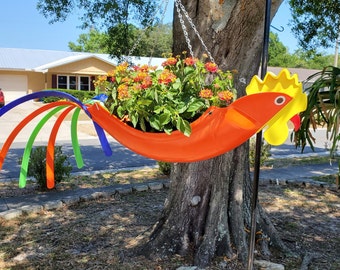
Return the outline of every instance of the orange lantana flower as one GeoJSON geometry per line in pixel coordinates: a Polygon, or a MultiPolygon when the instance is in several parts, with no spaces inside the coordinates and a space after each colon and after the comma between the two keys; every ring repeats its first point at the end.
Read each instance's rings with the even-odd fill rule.
{"type": "Polygon", "coordinates": [[[203,98],[211,98],[213,95],[213,93],[211,89],[205,88],[206,89],[202,89],[199,94],[200,97],[203,98]]]}
{"type": "Polygon", "coordinates": [[[125,63],[122,63],[116,67],[116,72],[121,72],[126,71],[129,65],[127,62],[123,62],[125,63]]]}
{"type": "Polygon", "coordinates": [[[185,58],[184,62],[187,66],[191,66],[195,65],[198,60],[197,58],[190,57],[186,57],[188,58],[185,58]]]}
{"type": "Polygon", "coordinates": [[[176,79],[176,75],[172,73],[172,72],[167,69],[164,69],[160,75],[158,79],[158,81],[159,83],[167,85],[168,84],[175,81],[176,79]]]}
{"type": "Polygon", "coordinates": [[[233,98],[233,93],[231,91],[227,90],[223,91],[222,91],[218,93],[218,96],[220,100],[223,100],[228,102],[232,100],[233,98]]]}
{"type": "Polygon", "coordinates": [[[122,100],[123,99],[129,98],[130,96],[128,90],[128,86],[126,84],[123,84],[119,85],[117,89],[118,93],[118,99],[122,100]]]}
{"type": "Polygon", "coordinates": [[[137,82],[142,82],[148,75],[148,73],[146,72],[138,72],[134,78],[134,81],[137,82]]]}
{"type": "Polygon", "coordinates": [[[148,77],[145,77],[141,84],[141,87],[144,89],[146,89],[152,86],[152,80],[151,76],[146,76],[148,77]]]}
{"type": "Polygon", "coordinates": [[[218,67],[217,64],[216,64],[212,62],[207,62],[205,65],[206,70],[212,73],[214,73],[218,71],[218,67]]]}
{"type": "Polygon", "coordinates": [[[168,58],[164,63],[163,61],[162,65],[163,67],[168,66],[172,66],[176,65],[177,61],[177,59],[173,57],[168,58]]]}

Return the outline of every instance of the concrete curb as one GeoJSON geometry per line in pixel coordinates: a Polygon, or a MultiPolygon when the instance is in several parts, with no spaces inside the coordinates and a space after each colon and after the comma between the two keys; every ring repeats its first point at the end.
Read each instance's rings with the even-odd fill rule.
{"type": "MultiPolygon", "coordinates": [[[[2,212],[0,208],[0,218],[8,220],[16,218],[24,214],[28,214],[37,213],[44,210],[48,211],[52,210],[59,209],[65,206],[70,206],[82,202],[103,199],[108,199],[116,196],[129,194],[136,192],[158,191],[164,189],[168,189],[170,185],[170,180],[158,180],[144,183],[129,185],[119,185],[103,187],[91,189],[87,189],[71,190],[63,192],[54,192],[43,194],[36,194],[24,196],[8,198],[2,198],[8,209],[2,212]]],[[[329,184],[322,182],[312,180],[308,178],[300,178],[298,179],[263,179],[260,181],[260,185],[280,185],[289,186],[289,185],[309,188],[310,187],[322,188],[339,191],[339,187],[334,184],[329,184]]]]}
{"type": "Polygon", "coordinates": [[[6,204],[8,209],[0,212],[0,218],[8,220],[16,218],[24,214],[28,214],[37,213],[43,210],[49,211],[52,210],[59,209],[65,206],[69,206],[80,202],[84,202],[106,198],[106,199],[117,196],[134,192],[156,191],[169,188],[170,182],[169,180],[160,180],[145,183],[130,185],[122,185],[103,187],[94,189],[76,190],[65,192],[55,192],[42,195],[38,194],[9,198],[4,198],[6,204]],[[50,198],[46,197],[50,194],[50,198]]]}

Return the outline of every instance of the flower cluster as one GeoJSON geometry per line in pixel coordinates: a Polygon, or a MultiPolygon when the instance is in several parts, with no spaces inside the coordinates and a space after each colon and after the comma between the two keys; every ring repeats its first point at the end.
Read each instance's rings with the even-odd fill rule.
{"type": "Polygon", "coordinates": [[[213,106],[224,107],[229,105],[236,97],[236,91],[233,86],[233,73],[229,71],[224,72],[220,70],[216,64],[211,62],[204,63],[196,58],[188,57],[184,56],[182,59],[180,56],[167,58],[162,64],[161,68],[146,65],[130,67],[127,63],[123,63],[117,66],[105,76],[99,76],[95,82],[97,94],[104,93],[109,96],[105,104],[112,114],[113,114],[134,127],[146,131],[156,131],[170,133],[176,129],[189,136],[191,132],[190,123],[199,117],[208,107],[213,106]]]}

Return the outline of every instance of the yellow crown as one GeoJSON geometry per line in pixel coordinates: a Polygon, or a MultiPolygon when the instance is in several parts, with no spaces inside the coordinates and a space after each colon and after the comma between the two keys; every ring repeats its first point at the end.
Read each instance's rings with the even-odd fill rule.
{"type": "Polygon", "coordinates": [[[278,75],[268,72],[262,81],[258,76],[254,76],[246,89],[247,95],[264,92],[277,92],[286,94],[292,97],[292,101],[270,120],[266,125],[267,128],[264,133],[264,137],[269,144],[276,145],[282,144],[287,139],[289,130],[287,122],[295,115],[305,110],[307,105],[307,98],[306,94],[302,92],[302,84],[299,82],[297,74],[291,75],[287,69],[282,69],[278,75]]]}

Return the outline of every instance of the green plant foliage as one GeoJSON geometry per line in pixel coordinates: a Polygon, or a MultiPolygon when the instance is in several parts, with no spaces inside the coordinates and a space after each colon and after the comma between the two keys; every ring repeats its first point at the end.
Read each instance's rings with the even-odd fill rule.
{"type": "MultiPolygon", "coordinates": [[[[306,82],[315,81],[312,85],[306,89],[308,97],[307,109],[301,114],[301,126],[299,130],[293,134],[295,143],[297,147],[301,147],[302,152],[307,144],[307,142],[314,151],[313,143],[315,143],[315,139],[311,133],[310,129],[316,130],[318,126],[327,126],[327,137],[332,141],[332,145],[330,149],[330,156],[333,157],[338,149],[338,144],[340,140],[340,135],[339,131],[340,123],[340,69],[329,65],[320,72],[314,74],[308,78],[306,82]]],[[[338,161],[339,171],[340,174],[340,161],[338,161]]]]}
{"type": "Polygon", "coordinates": [[[120,29],[123,25],[110,28],[108,33],[100,32],[92,27],[88,33],[80,34],[76,43],[70,42],[67,44],[71,51],[80,52],[102,53],[109,54],[119,50],[119,54],[128,53],[138,56],[153,57],[162,57],[163,53],[168,53],[172,51],[172,24],[160,24],[144,29],[138,28],[131,24],[128,28],[130,38],[129,43],[130,49],[134,48],[134,50],[129,52],[127,50],[123,51],[120,50],[121,44],[119,44],[121,37],[119,36],[124,34],[120,29]],[[113,37],[109,38],[111,34],[113,37]]]}
{"type": "Polygon", "coordinates": [[[86,33],[80,34],[77,40],[77,43],[71,42],[68,43],[68,46],[71,51],[77,52],[81,52],[102,53],[108,53],[108,35],[104,33],[102,33],[97,30],[93,28],[92,27],[88,33],[86,33]]]}
{"type": "MultiPolygon", "coordinates": [[[[263,166],[266,161],[267,161],[271,154],[270,153],[271,146],[268,144],[264,142],[263,141],[261,147],[260,166],[263,166]]],[[[250,140],[249,147],[249,162],[251,167],[254,167],[255,160],[256,144],[256,140],[255,138],[251,138],[250,140]]]]}
{"type": "Polygon", "coordinates": [[[300,68],[314,69],[318,69],[320,70],[327,66],[331,65],[334,61],[334,56],[330,55],[324,55],[323,53],[319,53],[315,51],[306,51],[302,49],[298,49],[292,54],[290,54],[288,48],[279,40],[278,35],[271,32],[270,34],[269,47],[269,60],[268,65],[274,67],[300,68]]]}
{"type": "Polygon", "coordinates": [[[339,34],[340,26],[340,4],[339,0],[329,0],[325,1],[315,0],[288,0],[291,7],[292,15],[292,30],[296,37],[298,38],[299,44],[304,50],[316,50],[320,47],[327,48],[333,46],[339,34]]]}
{"type": "Polygon", "coordinates": [[[337,144],[340,140],[339,128],[340,122],[339,116],[340,114],[340,104],[339,100],[340,92],[340,69],[332,66],[328,66],[321,71],[314,74],[307,79],[306,83],[314,81],[306,90],[308,98],[307,108],[301,115],[301,127],[294,135],[296,145],[302,148],[302,152],[307,143],[314,149],[313,144],[315,140],[310,131],[310,127],[315,131],[318,126],[327,126],[327,135],[332,141],[331,154],[335,153],[337,146],[337,144]]]}
{"type": "Polygon", "coordinates": [[[128,55],[136,40],[137,33],[133,28],[144,28],[151,25],[155,25],[157,21],[157,15],[160,15],[160,11],[156,14],[157,1],[151,0],[113,0],[71,0],[39,0],[37,3],[37,10],[49,19],[49,23],[61,22],[66,20],[68,16],[74,12],[82,12],[81,20],[82,22],[81,29],[90,29],[94,26],[98,29],[102,29],[109,37],[105,42],[109,52],[113,56],[128,55]]]}
{"type": "MultiPolygon", "coordinates": [[[[75,97],[81,101],[84,102],[91,99],[95,96],[96,96],[96,92],[94,91],[90,91],[74,90],[56,89],[48,89],[51,90],[58,90],[56,91],[67,93],[75,97]]],[[[41,98],[44,103],[49,103],[57,101],[62,99],[64,98],[50,96],[48,97],[41,98]]]]}
{"type": "Polygon", "coordinates": [[[159,171],[163,174],[168,176],[169,174],[170,176],[171,170],[171,163],[167,162],[158,161],[157,163],[159,167],[159,171]]]}
{"type": "MultiPolygon", "coordinates": [[[[32,150],[30,157],[28,170],[27,175],[36,179],[37,183],[42,190],[46,189],[46,185],[47,181],[46,176],[46,147],[38,146],[32,150]]],[[[56,183],[60,182],[65,178],[69,177],[72,169],[68,160],[68,156],[64,155],[62,152],[61,146],[56,146],[55,149],[54,170],[56,183]]]]}
{"type": "Polygon", "coordinates": [[[108,95],[106,106],[112,113],[123,121],[142,131],[153,132],[164,132],[169,134],[174,130],[178,130],[188,137],[191,133],[191,128],[190,123],[197,119],[208,107],[213,106],[224,107],[229,105],[236,97],[236,91],[233,86],[233,75],[231,71],[221,72],[215,63],[209,62],[204,63],[195,58],[188,57],[183,59],[178,56],[169,58],[163,62],[163,69],[159,69],[145,65],[141,66],[129,67],[127,63],[123,63],[119,65],[105,76],[99,77],[95,83],[97,94],[103,93],[108,95]]]}
{"type": "Polygon", "coordinates": [[[278,34],[274,34],[273,32],[270,32],[269,41],[269,49],[268,47],[269,60],[268,65],[276,67],[277,66],[283,66],[287,67],[288,65],[287,64],[290,60],[291,56],[289,53],[288,49],[279,39],[278,34]]]}

